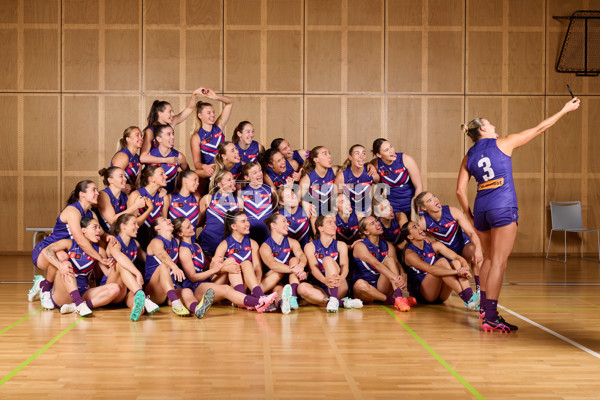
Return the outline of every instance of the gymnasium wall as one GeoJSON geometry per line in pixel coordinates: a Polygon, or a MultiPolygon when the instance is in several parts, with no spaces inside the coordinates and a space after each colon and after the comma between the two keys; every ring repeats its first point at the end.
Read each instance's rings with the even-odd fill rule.
{"type": "MultiPolygon", "coordinates": [[[[559,122],[548,134],[514,153],[514,166],[521,218],[515,252],[537,254],[544,252],[549,230],[549,200],[583,200],[586,224],[600,227],[599,199],[600,195],[600,159],[594,156],[600,144],[594,128],[600,125],[600,80],[556,73],[553,68],[568,22],[553,20],[552,15],[569,15],[577,9],[600,9],[600,1],[520,0],[3,0],[0,9],[0,108],[5,116],[0,153],[0,218],[4,227],[0,233],[0,251],[30,251],[32,236],[24,228],[32,226],[52,226],[75,182],[88,177],[100,182],[96,170],[108,164],[124,127],[144,124],[150,103],[156,98],[170,101],[178,111],[184,108],[193,89],[202,85],[235,98],[234,112],[227,128],[227,137],[239,120],[251,120],[261,144],[283,135],[296,147],[328,146],[339,163],[350,145],[359,142],[369,148],[374,138],[387,136],[397,149],[413,156],[420,165],[425,187],[439,196],[442,202],[456,205],[455,184],[460,161],[470,144],[460,135],[459,124],[479,116],[489,119],[502,134],[528,128],[560,109],[567,99],[566,82],[583,101],[582,109],[559,122]]],[[[190,155],[189,140],[193,125],[192,118],[176,128],[176,147],[190,155]]]]}

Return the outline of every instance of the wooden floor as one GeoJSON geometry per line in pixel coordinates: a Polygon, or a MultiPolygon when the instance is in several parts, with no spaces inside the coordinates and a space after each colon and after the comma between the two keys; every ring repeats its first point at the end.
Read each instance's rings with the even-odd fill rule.
{"type": "Polygon", "coordinates": [[[479,332],[476,313],[466,311],[456,296],[441,306],[418,307],[406,314],[379,305],[372,305],[360,310],[341,310],[336,314],[327,314],[324,309],[305,307],[289,315],[263,314],[221,306],[213,307],[204,319],[174,317],[168,308],[135,323],[129,322],[126,309],[100,309],[87,319],[41,310],[39,302],[30,303],[25,299],[30,283],[10,283],[31,280],[32,273],[29,257],[7,256],[0,259],[0,399],[185,399],[189,398],[366,399],[599,399],[600,393],[600,265],[594,262],[569,259],[567,266],[537,258],[515,258],[510,260],[500,304],[504,307],[503,316],[520,327],[518,334],[502,335],[479,332]]]}

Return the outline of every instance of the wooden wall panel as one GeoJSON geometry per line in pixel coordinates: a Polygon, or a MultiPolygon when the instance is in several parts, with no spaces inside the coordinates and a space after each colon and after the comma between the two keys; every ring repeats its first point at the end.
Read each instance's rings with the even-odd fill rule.
{"type": "Polygon", "coordinates": [[[231,25],[261,25],[261,0],[225,0],[226,14],[226,24],[231,25]]]}
{"type": "Polygon", "coordinates": [[[140,22],[141,0],[104,0],[105,19],[105,23],[110,24],[139,24],[140,22]]]}
{"type": "Polygon", "coordinates": [[[144,52],[144,88],[147,90],[175,90],[179,89],[180,79],[180,52],[179,47],[180,33],[176,30],[152,30],[148,29],[145,33],[144,52]],[[169,43],[169,46],[165,46],[164,43],[169,43]]]}
{"type": "Polygon", "coordinates": [[[420,92],[422,88],[422,54],[424,50],[422,48],[422,36],[421,32],[389,32],[387,43],[387,61],[386,76],[387,92],[420,92]]]}
{"type": "Polygon", "coordinates": [[[266,87],[267,91],[294,92],[300,92],[302,89],[302,34],[299,29],[294,31],[269,31],[267,34],[266,87]]]}
{"type": "Polygon", "coordinates": [[[477,32],[468,32],[467,55],[467,93],[502,93],[502,73],[503,69],[502,60],[502,32],[477,32]]]}
{"type": "Polygon", "coordinates": [[[384,0],[372,0],[367,2],[362,0],[347,0],[348,8],[348,22],[350,25],[369,26],[383,26],[383,10],[384,0]]]}
{"type": "Polygon", "coordinates": [[[340,141],[342,129],[341,126],[341,108],[342,98],[337,96],[307,96],[305,102],[305,126],[306,148],[311,149],[318,145],[326,146],[332,154],[333,165],[341,163],[342,155],[347,150],[342,150],[340,141]]]}
{"type": "Polygon", "coordinates": [[[530,0],[526,2],[519,0],[508,0],[508,20],[509,26],[524,27],[532,27],[543,28],[545,22],[544,18],[545,4],[545,0],[530,0]]]}
{"type": "Polygon", "coordinates": [[[428,91],[433,92],[444,92],[459,93],[463,91],[463,32],[443,32],[429,32],[428,49],[428,91]]]}
{"type": "MultiPolygon", "coordinates": [[[[550,130],[546,137],[547,166],[550,173],[577,173],[582,171],[582,164],[581,160],[582,148],[582,135],[579,133],[583,130],[582,121],[582,112],[569,114],[557,122],[550,130]]],[[[563,107],[565,99],[549,98],[547,102],[547,115],[549,116],[557,112],[563,107]]]]}
{"type": "MultiPolygon", "coordinates": [[[[539,97],[528,98],[514,97],[510,97],[507,104],[509,117],[507,131],[501,133],[504,135],[513,133],[517,133],[535,126],[544,119],[544,103],[543,98],[539,97]]],[[[533,172],[540,173],[540,179],[544,170],[544,136],[542,135],[532,141],[523,147],[515,149],[512,156],[513,172],[515,173],[520,172],[529,173],[533,172]]]]}
{"type": "Polygon", "coordinates": [[[104,101],[104,135],[103,164],[98,167],[108,167],[113,156],[117,152],[118,141],[122,136],[124,130],[130,126],[138,126],[141,130],[145,126],[140,126],[140,100],[139,96],[105,96],[104,101]]]}
{"type": "MultiPolygon", "coordinates": [[[[423,144],[422,132],[424,131],[423,124],[423,119],[424,99],[417,97],[388,97],[386,110],[387,122],[387,129],[382,137],[386,137],[394,147],[397,152],[405,152],[415,159],[418,165],[422,165],[421,151],[423,144]]],[[[372,150],[372,142],[368,148],[372,150]]]]}
{"type": "Polygon", "coordinates": [[[112,29],[106,31],[105,36],[105,89],[110,91],[117,90],[140,90],[140,36],[138,30],[126,29],[112,29]]]}
{"type": "Polygon", "coordinates": [[[11,23],[17,20],[18,16],[18,1],[12,1],[10,2],[6,2],[0,9],[0,23],[11,23]]]}
{"type": "Polygon", "coordinates": [[[0,95],[0,108],[3,112],[5,116],[4,123],[4,128],[3,141],[0,152],[0,171],[12,171],[17,169],[17,156],[18,114],[18,104],[19,98],[15,95],[0,95]]]}
{"type": "Polygon", "coordinates": [[[266,6],[267,8],[267,25],[298,25],[302,24],[304,10],[303,5],[303,0],[267,0],[266,6]]]}
{"type": "Polygon", "coordinates": [[[600,99],[596,98],[584,98],[583,100],[588,113],[587,126],[592,128],[588,132],[588,148],[593,150],[589,153],[587,171],[591,173],[600,173],[600,158],[598,154],[600,150],[600,135],[598,135],[596,130],[600,125],[600,99]]]}
{"type": "Polygon", "coordinates": [[[25,110],[35,110],[35,113],[29,113],[23,121],[24,139],[24,169],[27,171],[51,171],[58,174],[59,169],[60,141],[60,112],[59,95],[30,95],[24,97],[24,104],[23,106],[25,110]]]}
{"type": "Polygon", "coordinates": [[[383,68],[384,64],[383,51],[383,32],[376,32],[352,31],[348,33],[348,66],[348,80],[347,87],[349,92],[383,92],[383,68]]]}
{"type": "Polygon", "coordinates": [[[541,32],[528,33],[530,32],[510,32],[508,38],[509,45],[508,86],[509,92],[518,93],[530,93],[543,94],[544,78],[544,34],[541,32]]]}
{"type": "Polygon", "coordinates": [[[476,27],[485,27],[485,28],[502,26],[503,8],[503,4],[504,0],[467,0],[467,28],[476,27]]]}
{"type": "Polygon", "coordinates": [[[392,27],[397,26],[401,27],[406,26],[420,26],[422,23],[422,0],[387,0],[387,12],[388,24],[392,27]]]}
{"type": "MultiPolygon", "coordinates": [[[[0,176],[0,185],[2,189],[0,192],[0,202],[3,206],[0,209],[0,219],[2,222],[4,227],[15,227],[19,226],[18,221],[18,189],[18,178],[11,176],[0,176]]],[[[0,250],[5,251],[14,251],[18,249],[18,235],[11,229],[3,229],[0,235],[0,250]]]]}
{"type": "MultiPolygon", "coordinates": [[[[384,107],[383,97],[377,96],[363,96],[359,97],[351,97],[347,99],[347,138],[345,138],[345,145],[341,149],[340,153],[343,161],[347,157],[349,148],[355,144],[360,144],[364,146],[367,151],[367,160],[371,160],[371,154],[372,144],[374,140],[383,136],[383,118],[382,111],[384,107]]],[[[342,141],[344,142],[343,136],[342,141]]]]}
{"type": "Polygon", "coordinates": [[[307,92],[340,92],[342,88],[341,72],[342,66],[342,56],[341,52],[342,40],[342,34],[338,31],[306,31],[306,75],[305,88],[307,92]]]}
{"type": "Polygon", "coordinates": [[[266,102],[267,111],[266,115],[267,119],[266,121],[267,131],[264,136],[266,140],[262,144],[268,149],[272,140],[281,137],[286,138],[290,144],[295,149],[304,148],[303,131],[303,104],[301,96],[268,96],[266,102]]]}
{"type": "Polygon", "coordinates": [[[143,0],[143,11],[145,24],[160,25],[179,24],[180,20],[180,2],[185,0],[143,0]]]}
{"type": "MultiPolygon", "coordinates": [[[[463,123],[466,124],[472,120],[472,119],[479,118],[487,119],[496,128],[496,132],[501,136],[504,136],[509,133],[505,131],[508,127],[503,124],[503,115],[504,117],[502,98],[498,97],[490,97],[470,96],[466,98],[466,117],[463,123]]],[[[465,140],[467,140],[467,144],[466,149],[470,148],[472,144],[471,139],[465,135],[465,140]]],[[[460,126],[456,129],[460,130],[460,126]]]]}
{"type": "Polygon", "coordinates": [[[430,98],[427,102],[427,123],[426,127],[427,141],[427,145],[426,149],[427,155],[427,162],[426,169],[421,166],[421,171],[436,172],[458,171],[463,154],[463,139],[460,131],[461,117],[463,114],[463,101],[462,97],[453,97],[449,98],[430,98]]]}
{"type": "Polygon", "coordinates": [[[305,0],[306,7],[305,12],[307,25],[340,25],[342,21],[342,8],[343,0],[332,0],[328,1],[314,0],[305,0]]]}
{"type": "Polygon", "coordinates": [[[60,37],[58,25],[56,29],[24,29],[24,49],[23,60],[24,64],[23,75],[23,89],[34,91],[54,91],[59,89],[59,75],[60,52],[59,43],[60,37]]]}
{"type": "Polygon", "coordinates": [[[521,178],[515,177],[515,188],[517,195],[519,210],[519,224],[515,243],[513,251],[519,253],[527,253],[543,247],[544,240],[540,227],[542,227],[544,222],[543,217],[543,179],[531,178],[521,178]]]}
{"type": "Polygon", "coordinates": [[[427,179],[427,183],[424,182],[424,191],[430,192],[434,194],[440,200],[441,204],[453,206],[457,208],[462,211],[462,210],[455,194],[456,190],[456,178],[431,178],[431,177],[427,179]]]}
{"type": "MultiPolygon", "coordinates": [[[[25,227],[53,227],[59,212],[64,203],[59,202],[60,179],[57,172],[55,176],[28,176],[24,177],[24,205],[23,210],[24,218],[23,222],[25,227]]],[[[32,250],[33,232],[26,232],[24,239],[24,249],[28,251],[32,250]]]]}
{"type": "Polygon", "coordinates": [[[259,31],[230,30],[225,33],[225,90],[229,92],[244,92],[259,91],[261,88],[261,65],[261,35],[259,31]]]}
{"type": "Polygon", "coordinates": [[[62,150],[62,163],[64,172],[76,173],[80,171],[97,171],[99,150],[98,145],[98,139],[100,130],[99,109],[99,97],[88,95],[63,95],[63,101],[62,150]]]}
{"type": "Polygon", "coordinates": [[[222,16],[223,2],[222,0],[186,0],[186,20],[189,25],[204,25],[221,26],[223,18],[222,16]]]}
{"type": "Polygon", "coordinates": [[[0,43],[2,43],[2,47],[3,57],[0,58],[0,67],[2,71],[0,75],[0,90],[14,90],[18,88],[17,75],[18,67],[17,69],[18,54],[17,37],[18,33],[16,29],[0,29],[0,43]]]}
{"type": "Polygon", "coordinates": [[[63,22],[66,24],[98,24],[99,20],[99,2],[95,0],[62,0],[63,10],[63,22]]]}
{"type": "Polygon", "coordinates": [[[186,90],[190,92],[201,86],[211,88],[218,92],[222,91],[222,42],[220,30],[188,30],[186,34],[186,90]]]}
{"type": "Polygon", "coordinates": [[[24,16],[24,23],[59,23],[60,19],[60,0],[27,0],[23,2],[24,16]]]}
{"type": "Polygon", "coordinates": [[[98,30],[82,29],[64,29],[63,66],[63,88],[68,91],[83,90],[99,90],[99,34],[98,30]]]}

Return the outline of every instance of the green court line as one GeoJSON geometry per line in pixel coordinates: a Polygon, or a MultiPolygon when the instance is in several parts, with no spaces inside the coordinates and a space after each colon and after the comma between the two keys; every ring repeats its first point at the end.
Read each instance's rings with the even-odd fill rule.
{"type": "Polygon", "coordinates": [[[419,343],[445,368],[477,399],[485,400],[485,398],[474,388],[440,356],[419,336],[407,325],[396,316],[394,312],[387,307],[382,305],[381,307],[389,314],[419,343]]]}
{"type": "Polygon", "coordinates": [[[62,337],[76,326],[80,322],[85,318],[79,317],[75,322],[52,339],[45,345],[35,353],[14,369],[0,380],[0,387],[9,380],[21,370],[34,360],[46,350],[62,337]]]}
{"type": "Polygon", "coordinates": [[[23,322],[29,318],[42,310],[43,308],[40,307],[40,308],[35,311],[32,313],[26,316],[14,323],[5,328],[1,331],[0,330],[0,335],[6,332],[19,324],[23,322]]]}

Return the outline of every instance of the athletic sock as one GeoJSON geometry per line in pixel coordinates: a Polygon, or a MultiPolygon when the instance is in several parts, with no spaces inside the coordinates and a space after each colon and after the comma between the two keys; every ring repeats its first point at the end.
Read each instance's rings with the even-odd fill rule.
{"type": "Polygon", "coordinates": [[[498,300],[489,299],[488,298],[486,302],[485,315],[486,319],[491,321],[495,321],[498,319],[498,315],[497,308],[498,300]]]}
{"type": "Polygon", "coordinates": [[[191,304],[189,310],[192,313],[194,313],[199,304],[198,302],[194,302],[192,303],[191,304]]]}
{"type": "Polygon", "coordinates": [[[258,305],[259,301],[259,299],[255,297],[246,295],[244,298],[244,305],[250,307],[255,307],[258,305]]]}
{"type": "MultiPolygon", "coordinates": [[[[393,305],[395,301],[395,297],[390,296],[386,296],[385,304],[388,305],[393,305]]],[[[402,297],[400,296],[395,296],[398,297],[402,297]]]]}
{"type": "Polygon", "coordinates": [[[91,300],[86,300],[86,303],[88,307],[90,310],[94,308],[94,307],[91,300]]]}
{"type": "Polygon", "coordinates": [[[282,307],[282,303],[283,303],[281,299],[277,301],[277,308],[281,309],[282,307]]]}
{"type": "Polygon", "coordinates": [[[234,290],[235,290],[241,293],[245,293],[244,285],[243,284],[239,284],[235,286],[234,285],[234,290]]]}
{"type": "Polygon", "coordinates": [[[299,284],[297,283],[292,283],[291,286],[292,292],[292,296],[296,296],[297,298],[297,289],[299,284]]]}
{"type": "Polygon", "coordinates": [[[41,282],[40,283],[40,288],[42,292],[50,292],[53,286],[53,282],[49,282],[49,281],[45,279],[41,282]]]}
{"type": "Polygon", "coordinates": [[[259,286],[257,286],[252,289],[252,296],[256,297],[260,297],[265,295],[261,287],[259,286]]]}
{"type": "Polygon", "coordinates": [[[333,287],[335,288],[330,288],[328,289],[331,297],[335,297],[335,298],[339,299],[338,294],[338,287],[333,287]]]}
{"type": "Polygon", "coordinates": [[[402,297],[402,290],[400,288],[396,288],[395,290],[394,288],[394,297],[402,297]]]}
{"type": "Polygon", "coordinates": [[[167,292],[167,296],[170,301],[173,302],[179,299],[177,295],[175,290],[170,290],[167,292]]]}
{"type": "Polygon", "coordinates": [[[479,275],[474,275],[474,278],[476,286],[476,290],[480,290],[480,284],[479,275]]]}
{"type": "Polygon", "coordinates": [[[458,294],[461,299],[465,302],[468,302],[471,298],[473,296],[473,292],[471,287],[469,287],[458,293],[458,294]]]}
{"type": "Polygon", "coordinates": [[[480,308],[481,308],[485,309],[487,301],[486,294],[487,293],[483,290],[481,290],[480,293],[480,308]]]}
{"type": "Polygon", "coordinates": [[[79,306],[83,301],[79,292],[79,290],[75,290],[69,293],[69,294],[76,306],[79,306]]]}

